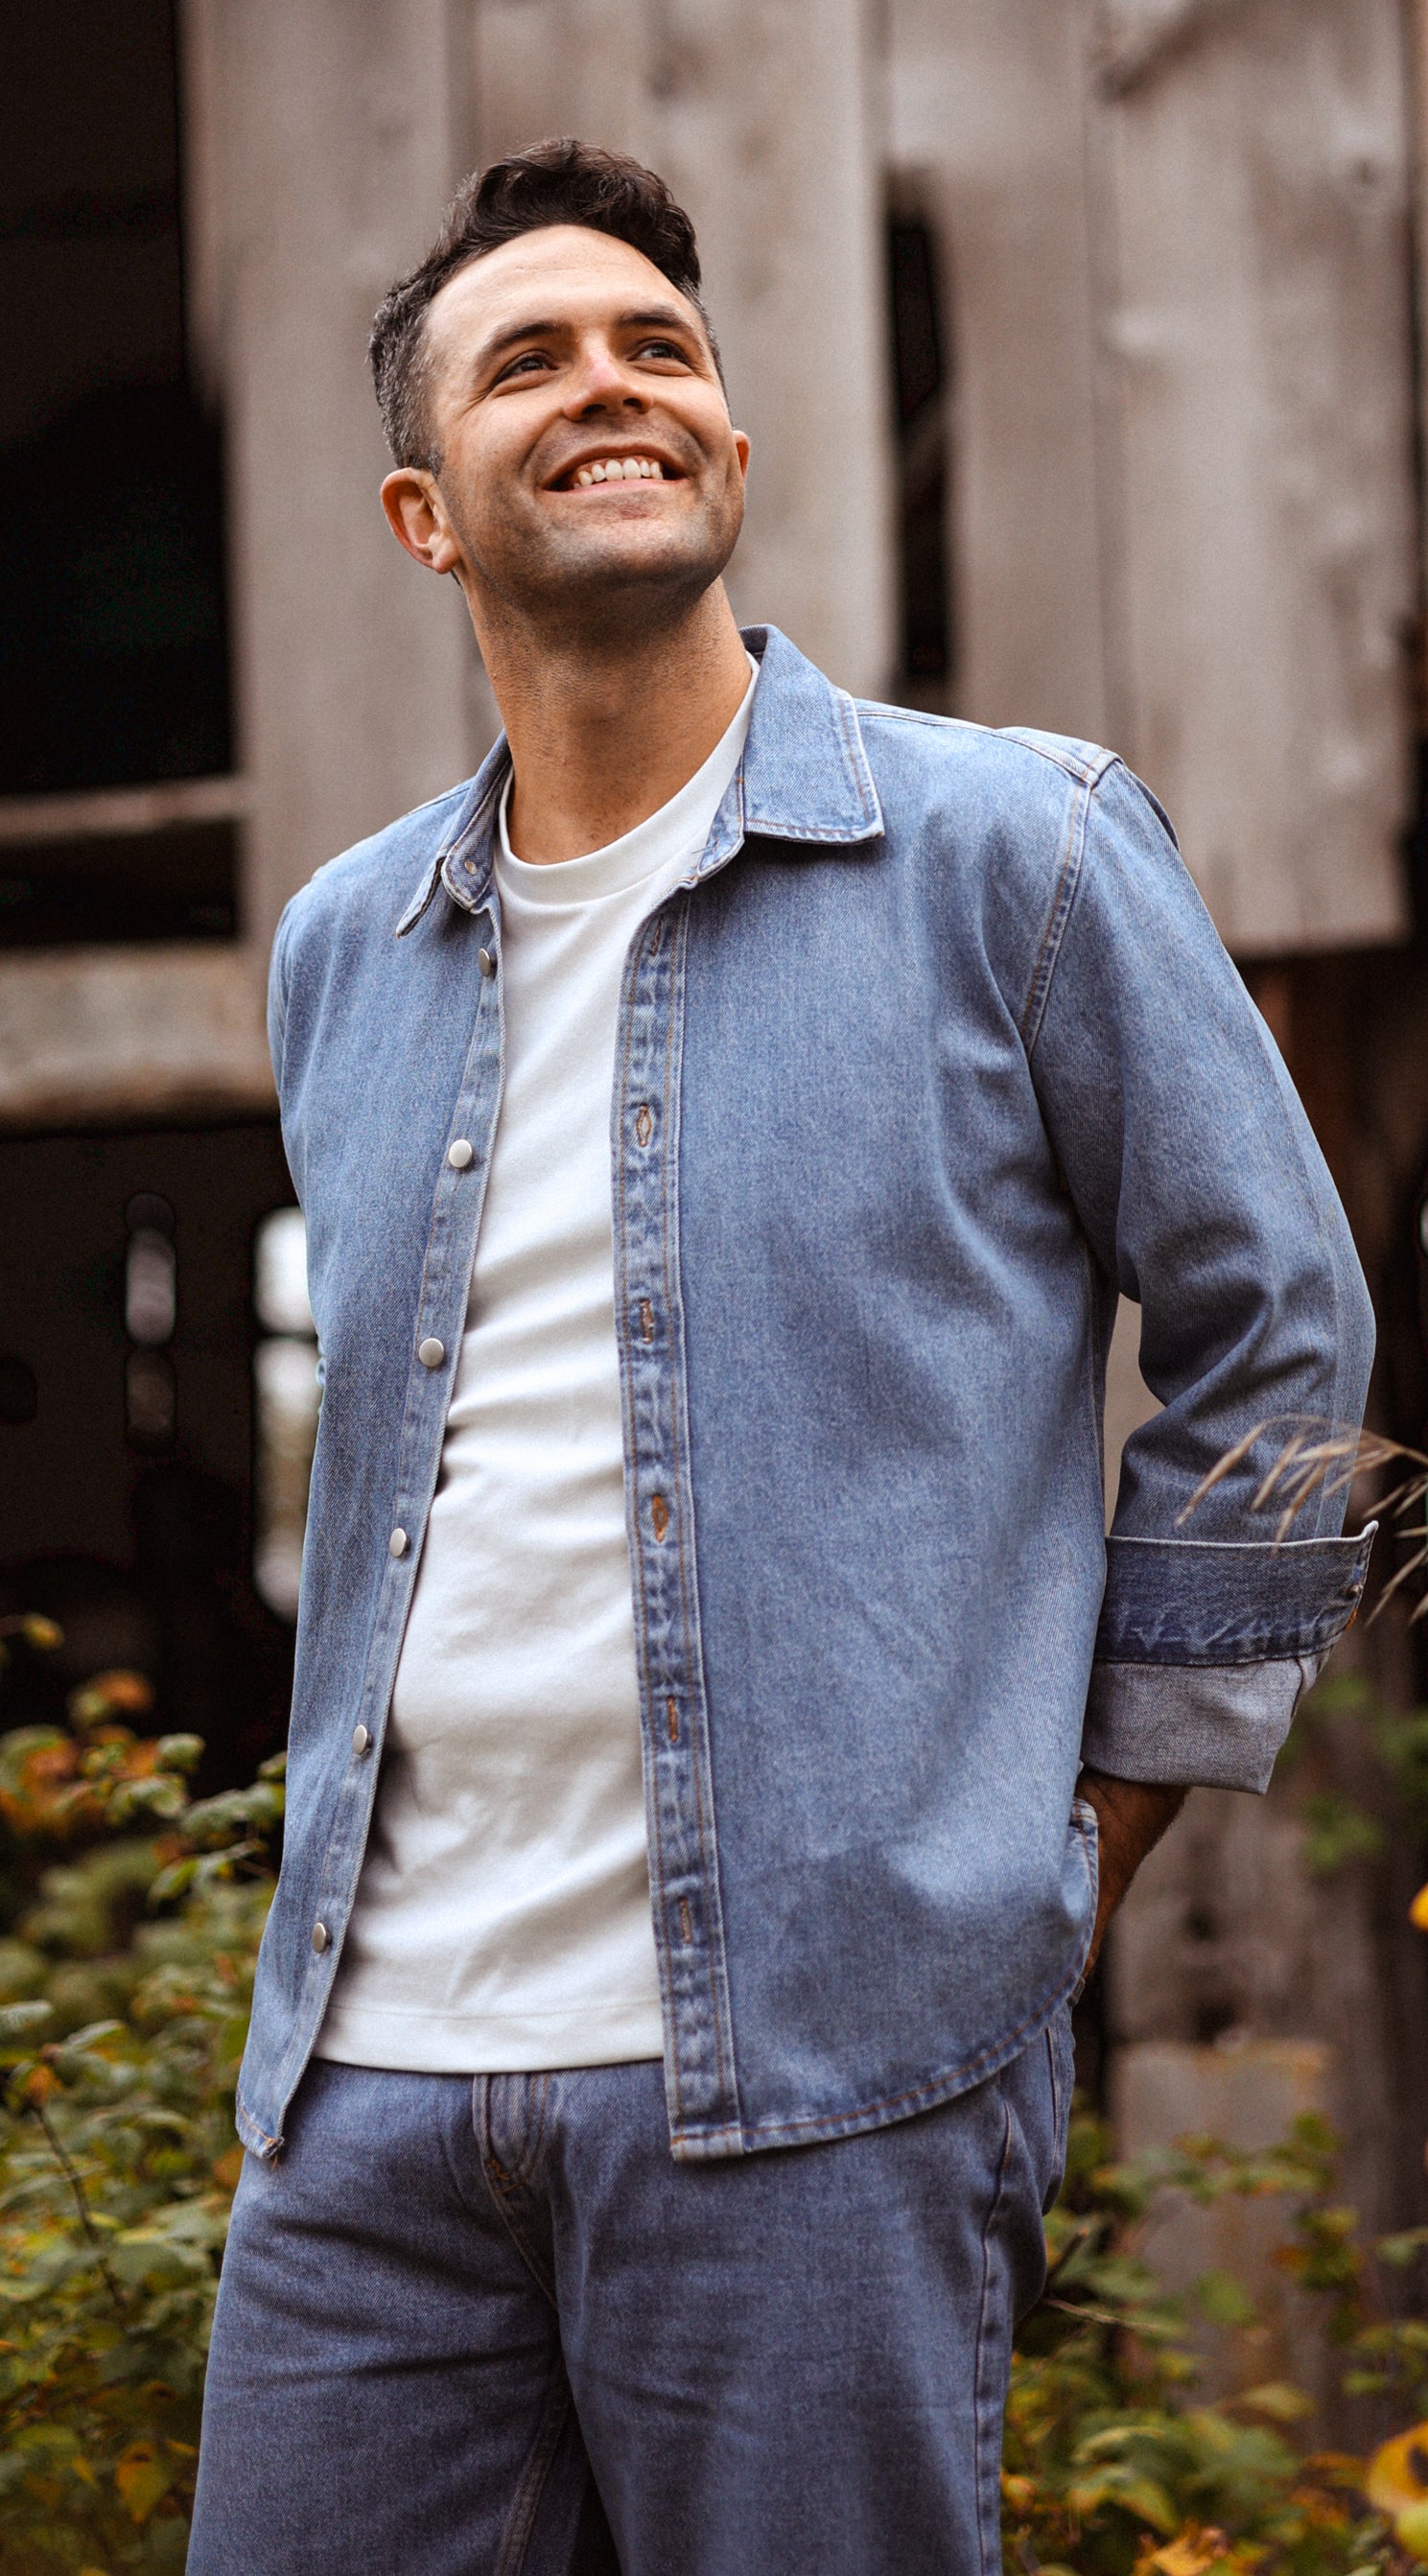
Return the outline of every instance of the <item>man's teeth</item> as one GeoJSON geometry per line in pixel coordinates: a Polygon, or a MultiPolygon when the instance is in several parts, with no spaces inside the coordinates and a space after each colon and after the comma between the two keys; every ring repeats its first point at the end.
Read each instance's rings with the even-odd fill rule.
{"type": "Polygon", "coordinates": [[[598,461],[579,467],[572,477],[573,488],[586,488],[595,483],[652,479],[664,479],[663,468],[657,460],[642,456],[626,456],[598,461]]]}

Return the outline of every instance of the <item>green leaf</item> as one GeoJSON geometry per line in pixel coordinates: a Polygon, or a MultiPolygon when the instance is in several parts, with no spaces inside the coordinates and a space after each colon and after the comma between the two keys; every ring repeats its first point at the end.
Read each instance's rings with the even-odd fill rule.
{"type": "Polygon", "coordinates": [[[27,2038],[54,2021],[54,2008],[47,1999],[37,1997],[0,2006],[0,2043],[27,2038]]]}
{"type": "Polygon", "coordinates": [[[1243,2391],[1231,2401],[1237,2411],[1261,2415],[1274,2422],[1288,2424],[1300,2421],[1314,2412],[1314,2402],[1303,2390],[1283,2382],[1267,2382],[1243,2391]]]}
{"type": "Polygon", "coordinates": [[[162,1768],[187,1774],[196,1768],[204,1752],[204,1740],[196,1734],[177,1733],[160,1737],[156,1748],[157,1760],[162,1768]]]}
{"type": "Polygon", "coordinates": [[[1407,2269],[1428,2246],[1428,2227],[1420,2227],[1376,2240],[1375,2251],[1379,2260],[1394,2268],[1407,2269]]]}
{"type": "Polygon", "coordinates": [[[187,1892],[193,1882],[198,1865],[196,1857],[188,1856],[169,1864],[158,1873],[149,1890],[149,1904],[155,1907],[168,1902],[187,1892]]]}
{"type": "Polygon", "coordinates": [[[1202,2313],[1210,2323],[1225,2329],[1244,2329],[1257,2323],[1258,2311],[1237,2280],[1225,2270],[1211,2270],[1194,2283],[1193,2295],[1202,2313]]]}
{"type": "Polygon", "coordinates": [[[1322,1794],[1304,1798],[1299,1809],[1305,1827],[1304,1859],[1311,1874],[1321,1877],[1333,1876],[1354,1862],[1376,1858],[1384,1847],[1385,1835],[1377,1820],[1352,1800],[1335,1794],[1322,1794]]]}

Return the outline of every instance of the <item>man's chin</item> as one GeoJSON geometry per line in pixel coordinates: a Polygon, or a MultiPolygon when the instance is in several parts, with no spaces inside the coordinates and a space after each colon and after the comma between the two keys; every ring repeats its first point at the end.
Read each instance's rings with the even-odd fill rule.
{"type": "Polygon", "coordinates": [[[560,550],[527,593],[528,611],[540,621],[557,620],[568,635],[572,620],[587,634],[629,628],[647,633],[650,625],[677,619],[720,578],[733,548],[626,544],[614,530],[560,550]]]}

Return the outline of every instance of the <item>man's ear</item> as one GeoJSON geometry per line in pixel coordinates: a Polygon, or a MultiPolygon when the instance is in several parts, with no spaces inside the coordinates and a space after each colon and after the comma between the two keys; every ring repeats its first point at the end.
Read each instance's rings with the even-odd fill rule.
{"type": "Polygon", "coordinates": [[[423,468],[398,468],[385,478],[381,487],[382,504],[390,526],[405,551],[421,565],[443,575],[454,570],[460,559],[459,545],[446,514],[435,478],[423,468]]]}
{"type": "Polygon", "coordinates": [[[748,435],[736,429],[733,434],[742,476],[746,477],[750,454],[750,443],[748,435]]]}

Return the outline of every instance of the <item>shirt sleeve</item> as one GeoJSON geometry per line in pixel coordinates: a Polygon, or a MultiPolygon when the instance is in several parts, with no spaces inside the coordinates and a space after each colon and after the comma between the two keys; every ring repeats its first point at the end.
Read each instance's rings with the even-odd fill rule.
{"type": "Polygon", "coordinates": [[[1083,1740],[1084,1761],[1130,1780],[1264,1789],[1298,1701],[1357,1607],[1373,1533],[1341,1536],[1346,1495],[1321,1484],[1277,1542],[1277,1512],[1251,1508],[1263,1476],[1294,1431],[1357,1431],[1373,1354],[1373,1312],[1339,1198],[1281,1059],[1213,927],[1154,799],[1116,761],[1091,789],[1058,908],[1063,927],[1028,1044],[1044,1117],[1090,1247],[1106,1278],[1142,1307],[1141,1372],[1164,1409],[1127,1442],[1107,1555],[1107,1575],[1083,1740]],[[1185,1521],[1183,1511],[1207,1473],[1260,1423],[1267,1427],[1185,1521]]]}

